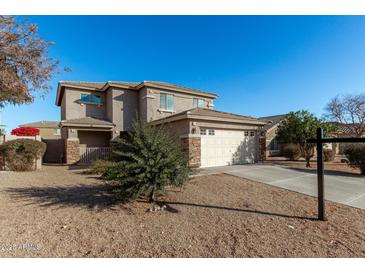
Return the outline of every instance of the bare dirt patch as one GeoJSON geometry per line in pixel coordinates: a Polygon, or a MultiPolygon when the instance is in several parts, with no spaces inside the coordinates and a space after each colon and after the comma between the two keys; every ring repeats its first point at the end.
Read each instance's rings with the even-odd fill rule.
{"type": "Polygon", "coordinates": [[[45,167],[41,171],[26,173],[0,173],[0,257],[7,257],[365,257],[365,211],[329,202],[327,204],[328,222],[320,222],[313,219],[316,213],[316,200],[311,197],[266,185],[223,174],[197,177],[191,180],[182,191],[170,191],[165,199],[168,204],[167,210],[154,212],[146,212],[150,205],[143,202],[122,205],[110,195],[110,186],[95,178],[83,175],[78,171],[71,172],[65,167],[45,167]]]}

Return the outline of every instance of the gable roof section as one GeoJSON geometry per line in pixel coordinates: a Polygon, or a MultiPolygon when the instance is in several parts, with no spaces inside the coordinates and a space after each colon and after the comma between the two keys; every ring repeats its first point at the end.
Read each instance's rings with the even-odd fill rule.
{"type": "Polygon", "coordinates": [[[35,122],[29,123],[20,125],[20,127],[26,127],[43,128],[58,128],[59,126],[59,121],[37,121],[35,122]]]}
{"type": "Polygon", "coordinates": [[[60,81],[58,85],[56,101],[56,105],[60,107],[65,87],[75,88],[96,91],[106,91],[110,87],[117,87],[129,89],[134,90],[139,90],[144,87],[153,87],[158,88],[191,94],[195,95],[199,95],[215,99],[219,96],[216,94],[207,92],[195,89],[193,89],[177,85],[164,82],[151,81],[135,82],[110,81],[106,82],[92,82],[64,81],[60,81]]]}
{"type": "Polygon", "coordinates": [[[287,114],[282,114],[278,115],[262,117],[258,118],[262,120],[270,121],[270,122],[262,128],[265,130],[270,130],[276,126],[282,121],[286,118],[287,114]]]}
{"type": "Polygon", "coordinates": [[[161,124],[178,120],[187,119],[195,119],[215,121],[228,122],[246,124],[264,125],[268,122],[266,121],[249,116],[239,115],[231,113],[214,110],[210,109],[198,108],[188,110],[160,119],[151,122],[151,124],[161,124]]]}

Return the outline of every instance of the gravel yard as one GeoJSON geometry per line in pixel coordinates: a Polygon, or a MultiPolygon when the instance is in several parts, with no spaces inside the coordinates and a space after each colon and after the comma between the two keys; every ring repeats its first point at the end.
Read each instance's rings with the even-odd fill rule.
{"type": "Polygon", "coordinates": [[[70,170],[64,166],[44,166],[41,171],[22,173],[4,172],[0,173],[0,257],[7,257],[365,257],[365,211],[329,202],[327,204],[328,222],[320,222],[313,219],[316,213],[316,200],[305,195],[223,174],[195,177],[182,190],[170,191],[165,198],[169,205],[166,211],[146,212],[150,205],[141,201],[124,205],[113,199],[110,193],[110,187],[92,176],[81,174],[80,170],[70,170]]]}

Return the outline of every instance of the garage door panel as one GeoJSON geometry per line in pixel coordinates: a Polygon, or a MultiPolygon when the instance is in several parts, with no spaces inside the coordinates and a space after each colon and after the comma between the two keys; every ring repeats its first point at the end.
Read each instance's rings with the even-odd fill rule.
{"type": "Polygon", "coordinates": [[[230,130],[219,130],[215,129],[215,135],[201,135],[201,167],[215,166],[219,166],[236,164],[253,163],[255,158],[255,149],[256,149],[254,136],[245,136],[244,131],[230,130]]]}

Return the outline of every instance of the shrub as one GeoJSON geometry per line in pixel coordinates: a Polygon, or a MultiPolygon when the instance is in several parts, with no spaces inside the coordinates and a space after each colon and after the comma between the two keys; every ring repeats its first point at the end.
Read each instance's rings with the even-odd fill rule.
{"type": "Polygon", "coordinates": [[[365,175],[365,145],[363,144],[355,144],[351,145],[345,147],[344,153],[348,159],[349,161],[349,165],[352,167],[359,168],[362,175],[365,175]]]}
{"type": "Polygon", "coordinates": [[[301,152],[299,146],[294,144],[286,144],[285,146],[284,144],[283,153],[284,157],[288,158],[290,160],[294,161],[298,160],[301,156],[301,152]]]}
{"type": "Polygon", "coordinates": [[[114,162],[105,160],[97,160],[93,162],[92,163],[89,170],[86,172],[84,173],[91,174],[99,174],[101,175],[105,173],[108,169],[110,167],[114,165],[114,162]]]}
{"type": "Polygon", "coordinates": [[[30,127],[18,127],[20,128],[16,128],[11,131],[11,135],[22,136],[34,136],[39,135],[39,129],[30,127]]]}
{"type": "Polygon", "coordinates": [[[333,161],[335,158],[335,154],[332,149],[324,149],[323,152],[324,157],[324,161],[329,162],[329,161],[333,161]]]}
{"type": "Polygon", "coordinates": [[[25,139],[15,139],[17,140],[6,141],[0,148],[0,154],[4,159],[6,167],[10,170],[15,171],[26,171],[33,170],[36,159],[42,157],[46,149],[46,144],[35,140],[25,139]]]}
{"type": "Polygon", "coordinates": [[[120,138],[113,147],[115,149],[113,154],[120,159],[116,164],[109,168],[102,178],[116,181],[120,183],[119,194],[126,200],[133,200],[141,196],[147,196],[151,202],[156,202],[158,195],[164,191],[166,185],[181,186],[187,180],[189,171],[187,158],[182,151],[180,144],[168,132],[164,127],[156,127],[140,122],[134,122],[132,130],[127,137],[120,138]]]}

